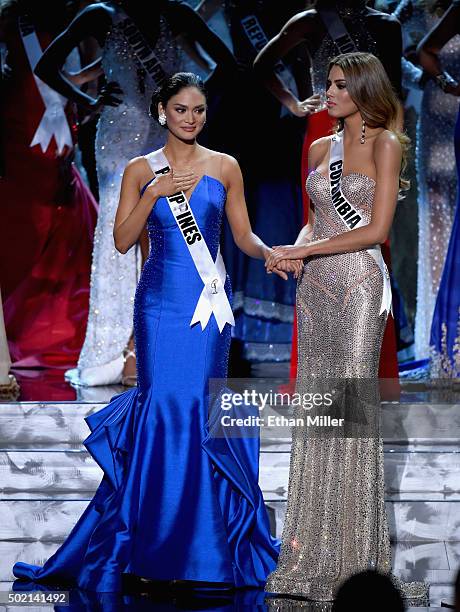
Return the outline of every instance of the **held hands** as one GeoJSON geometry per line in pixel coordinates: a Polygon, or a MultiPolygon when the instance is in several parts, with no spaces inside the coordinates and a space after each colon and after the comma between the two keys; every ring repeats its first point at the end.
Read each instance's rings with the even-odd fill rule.
{"type": "Polygon", "coordinates": [[[276,266],[273,270],[266,270],[268,274],[271,274],[272,272],[279,273],[280,271],[286,273],[292,273],[295,279],[299,278],[303,267],[303,260],[281,260],[276,266]]]}
{"type": "Polygon", "coordinates": [[[315,94],[306,99],[302,101],[297,100],[289,110],[297,117],[306,117],[321,109],[322,105],[321,98],[319,94],[315,94]]]}
{"type": "Polygon", "coordinates": [[[294,277],[297,279],[303,266],[303,259],[309,255],[308,249],[308,245],[286,245],[282,246],[274,246],[264,263],[268,273],[273,272],[278,273],[277,270],[286,270],[294,273],[294,277]]]}
{"type": "Polygon", "coordinates": [[[196,182],[198,177],[192,170],[181,170],[183,171],[173,170],[166,174],[158,175],[154,181],[145,190],[155,198],[171,196],[181,191],[185,192],[192,188],[196,182]]]}
{"type": "Polygon", "coordinates": [[[268,274],[275,273],[286,281],[288,277],[287,273],[293,273],[294,278],[298,278],[303,267],[303,263],[302,259],[293,259],[287,258],[280,260],[278,260],[276,264],[268,264],[272,262],[276,256],[275,249],[267,249],[265,256],[265,265],[268,274]]]}

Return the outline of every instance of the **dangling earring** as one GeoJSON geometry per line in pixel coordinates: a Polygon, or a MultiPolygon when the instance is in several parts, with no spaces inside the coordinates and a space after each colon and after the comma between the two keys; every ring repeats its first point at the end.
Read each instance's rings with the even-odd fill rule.
{"type": "Polygon", "coordinates": [[[360,142],[361,144],[365,144],[365,135],[366,123],[364,119],[362,119],[362,128],[360,142]]]}
{"type": "Polygon", "coordinates": [[[166,115],[163,113],[159,115],[158,120],[159,124],[163,126],[166,125],[166,115]]]}

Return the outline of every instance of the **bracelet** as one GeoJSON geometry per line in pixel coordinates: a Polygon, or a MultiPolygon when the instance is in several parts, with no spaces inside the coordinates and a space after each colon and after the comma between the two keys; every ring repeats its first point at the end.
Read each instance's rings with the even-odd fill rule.
{"type": "Polygon", "coordinates": [[[435,79],[439,87],[444,91],[446,91],[449,86],[454,87],[458,85],[457,81],[448,73],[444,70],[443,72],[435,76],[435,79]]]}

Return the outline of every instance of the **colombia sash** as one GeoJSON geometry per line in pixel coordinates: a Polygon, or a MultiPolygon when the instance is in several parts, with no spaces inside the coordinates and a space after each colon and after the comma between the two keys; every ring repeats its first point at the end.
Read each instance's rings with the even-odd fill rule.
{"type": "MultiPolygon", "coordinates": [[[[367,224],[363,219],[361,214],[347,199],[344,195],[341,189],[341,183],[343,168],[343,139],[340,134],[336,134],[331,138],[331,143],[329,165],[329,178],[331,198],[335,210],[342,221],[348,230],[365,226],[367,224]]],[[[389,273],[382,255],[380,245],[376,245],[366,250],[373,258],[382,273],[383,279],[383,291],[379,315],[385,312],[392,312],[392,297],[389,273]]]]}
{"type": "MultiPolygon", "coordinates": [[[[30,144],[30,148],[39,144],[44,154],[45,153],[53,136],[55,137],[58,153],[61,153],[66,145],[72,147],[72,138],[66,115],[64,110],[67,100],[37,77],[33,75],[36,84],[44,104],[45,110],[38,127],[30,144]]],[[[33,73],[38,62],[43,53],[33,24],[24,17],[20,17],[19,22],[19,27],[24,47],[32,72],[33,73]]]]}
{"type": "MultiPolygon", "coordinates": [[[[213,312],[221,333],[226,324],[235,325],[233,313],[225,290],[226,270],[219,248],[215,263],[212,257],[192,211],[188,200],[183,191],[165,198],[168,203],[197,271],[203,282],[204,286],[196,306],[190,325],[200,322],[203,331],[206,326],[213,312]]],[[[170,173],[170,167],[162,149],[145,156],[155,175],[170,173]]]]}

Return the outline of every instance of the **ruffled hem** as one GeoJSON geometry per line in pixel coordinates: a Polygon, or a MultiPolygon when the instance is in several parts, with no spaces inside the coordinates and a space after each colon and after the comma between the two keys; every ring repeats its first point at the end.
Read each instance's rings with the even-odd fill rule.
{"type": "MultiPolygon", "coordinates": [[[[13,569],[14,575],[19,579],[51,584],[68,583],[96,592],[120,592],[122,588],[122,574],[132,573],[156,580],[165,580],[164,576],[149,576],[144,573],[138,573],[133,565],[130,547],[135,535],[135,515],[141,507],[135,488],[126,483],[131,463],[138,461],[142,468],[142,455],[136,435],[148,426],[152,428],[148,435],[153,445],[156,441],[155,422],[146,420],[147,404],[153,401],[148,393],[142,398],[143,410],[139,410],[140,392],[135,388],[116,396],[106,407],[85,418],[91,432],[83,443],[105,474],[92,500],[64,543],[52,557],[41,567],[18,562],[13,569]],[[108,560],[96,550],[102,541],[106,550],[115,550],[116,554],[108,560]],[[105,523],[103,537],[90,541],[100,523],[105,523]]],[[[269,573],[275,569],[280,546],[270,534],[269,523],[261,491],[258,486],[258,439],[231,439],[214,437],[209,433],[195,452],[205,452],[211,463],[212,479],[210,489],[217,496],[227,537],[228,550],[222,553],[230,558],[233,571],[233,584],[237,587],[263,587],[269,573]]],[[[198,571],[178,563],[178,571],[168,579],[210,582],[230,582],[221,568],[216,568],[214,576],[195,575],[198,571]]],[[[163,570],[161,557],[147,560],[154,574],[163,570]]],[[[188,548],[184,548],[183,559],[187,559],[188,548]]],[[[208,554],[203,541],[203,555],[208,554]]],[[[180,491],[177,498],[183,500],[180,491]]],[[[207,521],[204,515],[199,521],[207,521]]],[[[191,448],[196,440],[191,439],[191,448]]]]}

